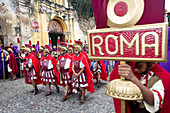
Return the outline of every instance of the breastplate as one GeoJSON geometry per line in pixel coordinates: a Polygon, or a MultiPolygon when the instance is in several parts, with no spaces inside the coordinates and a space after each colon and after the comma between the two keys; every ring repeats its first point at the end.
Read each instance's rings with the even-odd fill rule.
{"type": "Polygon", "coordinates": [[[49,60],[43,60],[42,63],[42,68],[43,70],[47,70],[48,68],[49,60]]]}
{"type": "Polygon", "coordinates": [[[74,62],[74,68],[76,73],[80,72],[81,68],[80,67],[80,61],[78,60],[74,62]]]}
{"type": "Polygon", "coordinates": [[[64,69],[64,68],[66,64],[66,60],[68,59],[64,58],[64,60],[59,60],[59,65],[61,73],[67,72],[68,70],[69,69],[64,69]]]}

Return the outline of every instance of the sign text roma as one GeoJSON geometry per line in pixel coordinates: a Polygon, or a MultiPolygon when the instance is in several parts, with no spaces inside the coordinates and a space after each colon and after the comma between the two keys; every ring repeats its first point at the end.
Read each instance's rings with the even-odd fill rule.
{"type": "Polygon", "coordinates": [[[153,24],[140,26],[130,27],[132,28],[115,29],[111,28],[105,29],[89,30],[88,33],[89,55],[90,60],[91,59],[95,59],[104,60],[104,59],[129,61],[157,61],[162,62],[166,61],[167,45],[167,23],[162,23],[160,24],[153,24]]]}

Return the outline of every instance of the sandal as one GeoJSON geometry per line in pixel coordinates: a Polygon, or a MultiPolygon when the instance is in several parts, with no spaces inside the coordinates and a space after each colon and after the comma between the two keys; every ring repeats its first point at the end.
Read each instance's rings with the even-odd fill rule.
{"type": "Polygon", "coordinates": [[[64,95],[62,99],[64,100],[62,101],[66,101],[67,99],[67,95],[64,95]]]}
{"type": "Polygon", "coordinates": [[[68,93],[68,95],[71,95],[73,92],[70,90],[68,93]]]}
{"type": "Polygon", "coordinates": [[[86,100],[82,99],[81,99],[79,104],[81,105],[85,103],[83,102],[86,100]]]}
{"type": "Polygon", "coordinates": [[[10,81],[16,80],[18,78],[11,78],[10,81]]]}
{"type": "Polygon", "coordinates": [[[52,94],[52,92],[48,92],[45,96],[48,96],[52,94]]]}

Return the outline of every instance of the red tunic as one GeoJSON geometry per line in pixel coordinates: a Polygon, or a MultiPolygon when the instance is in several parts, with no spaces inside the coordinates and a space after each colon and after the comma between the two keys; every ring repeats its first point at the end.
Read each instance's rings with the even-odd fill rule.
{"type": "MultiPolygon", "coordinates": [[[[35,70],[37,79],[35,80],[36,84],[41,84],[40,70],[40,63],[38,59],[32,54],[28,54],[30,55],[24,57],[24,61],[27,59],[31,59],[32,61],[33,66],[35,70]]],[[[32,83],[27,81],[27,72],[24,67],[25,79],[25,83],[28,84],[32,84],[32,83]]],[[[24,64],[25,66],[25,61],[24,64]]]]}
{"type": "MultiPolygon", "coordinates": [[[[170,95],[169,97],[170,93],[170,74],[157,64],[155,63],[153,67],[152,67],[150,71],[154,72],[157,75],[161,78],[163,85],[165,89],[165,94],[164,101],[162,106],[161,113],[169,113],[168,108],[169,110],[170,102],[170,95]]],[[[116,67],[113,70],[110,75],[110,81],[116,79],[120,79],[120,75],[118,73],[118,65],[121,63],[117,63],[116,67]]],[[[120,99],[117,99],[113,98],[115,107],[116,113],[121,113],[121,104],[120,99]]],[[[132,62],[128,64],[131,66],[132,71],[136,77],[140,79],[140,76],[136,74],[135,74],[133,69],[135,65],[135,62],[132,62]]],[[[126,104],[126,113],[130,113],[130,111],[127,101],[126,104]]]]}
{"type": "Polygon", "coordinates": [[[12,70],[13,75],[14,74],[18,74],[19,70],[18,69],[17,62],[16,62],[14,53],[10,53],[9,56],[9,66],[12,70]]]}
{"type": "MultiPolygon", "coordinates": [[[[72,83],[73,87],[87,87],[88,86],[88,82],[87,77],[85,71],[83,71],[76,80],[75,77],[75,76],[73,73],[72,79],[72,83]]],[[[82,67],[80,67],[80,60],[78,60],[71,63],[74,65],[74,69],[76,73],[79,73],[81,71],[82,67]]]]}
{"type": "MultiPolygon", "coordinates": [[[[51,61],[53,65],[53,69],[51,70],[54,70],[54,74],[56,75],[55,81],[58,85],[60,79],[59,76],[56,65],[57,65],[57,60],[55,59],[56,58],[50,55],[49,55],[46,57],[43,56],[40,60],[40,62],[43,62],[45,60],[51,60],[51,61]]],[[[48,71],[47,67],[48,69],[48,65],[46,66],[42,65],[45,67],[43,68],[45,71],[45,68],[47,72],[48,71]]],[[[43,82],[43,85],[46,85],[46,82],[43,82]]]]}
{"type": "Polygon", "coordinates": [[[89,65],[87,61],[86,56],[84,56],[81,52],[78,57],[75,55],[72,57],[72,61],[78,61],[76,60],[82,61],[82,62],[85,66],[85,71],[88,81],[88,86],[86,87],[87,91],[90,91],[90,93],[94,93],[95,89],[94,88],[93,81],[93,77],[91,73],[89,65]]]}

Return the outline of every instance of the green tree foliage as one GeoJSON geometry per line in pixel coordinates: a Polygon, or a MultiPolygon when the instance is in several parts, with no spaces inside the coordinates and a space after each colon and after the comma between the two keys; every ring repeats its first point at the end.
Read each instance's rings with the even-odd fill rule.
{"type": "Polygon", "coordinates": [[[69,1],[74,8],[77,12],[79,17],[87,18],[92,17],[93,17],[93,13],[92,2],[91,0],[69,0],[69,1]]]}

